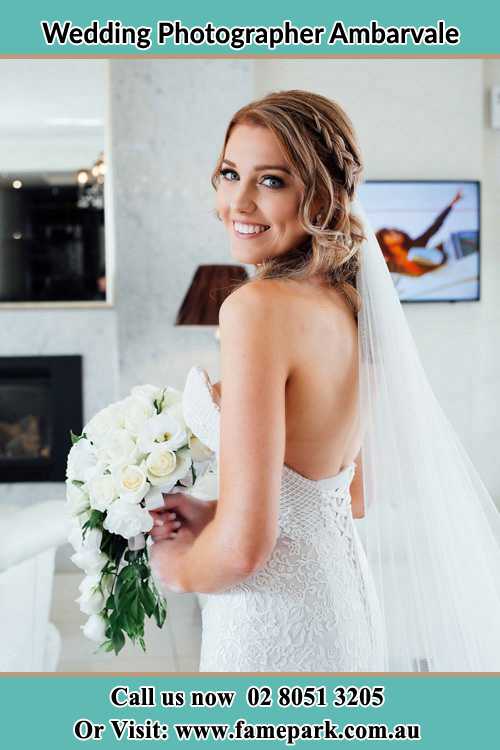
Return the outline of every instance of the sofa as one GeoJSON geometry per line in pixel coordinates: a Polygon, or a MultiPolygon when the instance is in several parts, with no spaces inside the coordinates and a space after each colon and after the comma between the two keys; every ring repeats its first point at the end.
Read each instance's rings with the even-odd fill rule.
{"type": "Polygon", "coordinates": [[[66,542],[69,524],[64,501],[47,501],[19,509],[13,506],[0,504],[0,672],[47,672],[56,671],[61,649],[61,639],[58,630],[49,620],[54,576],[54,563],[56,547],[66,542]]]}

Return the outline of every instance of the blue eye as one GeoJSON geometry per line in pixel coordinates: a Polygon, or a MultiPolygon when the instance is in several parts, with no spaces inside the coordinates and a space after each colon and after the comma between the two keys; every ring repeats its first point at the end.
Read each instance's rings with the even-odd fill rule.
{"type": "Polygon", "coordinates": [[[282,179],[274,175],[266,175],[262,180],[262,184],[266,184],[266,180],[267,181],[275,184],[267,184],[267,187],[274,189],[277,189],[283,187],[284,183],[282,179]]]}
{"type": "Polygon", "coordinates": [[[225,169],[221,169],[219,173],[225,180],[230,181],[236,181],[234,180],[239,178],[238,177],[237,173],[233,170],[226,168],[225,169]],[[234,178],[229,175],[234,175],[235,177],[234,178]]]}

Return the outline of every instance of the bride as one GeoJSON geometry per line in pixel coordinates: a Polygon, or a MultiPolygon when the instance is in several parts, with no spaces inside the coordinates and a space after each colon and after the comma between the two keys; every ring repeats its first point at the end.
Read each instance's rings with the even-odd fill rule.
{"type": "Polygon", "coordinates": [[[228,297],[220,309],[221,384],[211,385],[205,372],[194,366],[185,381],[184,406],[189,427],[218,454],[219,501],[202,503],[184,494],[165,495],[165,507],[155,512],[151,563],[157,581],[166,591],[203,593],[201,671],[488,671],[500,668],[500,564],[497,511],[435,400],[423,372],[381,252],[355,195],[363,165],[350,120],[336,103],[307,91],[273,93],[240,109],[230,121],[213,179],[218,215],[229,234],[232,255],[239,262],[255,266],[255,276],[228,297]]]}

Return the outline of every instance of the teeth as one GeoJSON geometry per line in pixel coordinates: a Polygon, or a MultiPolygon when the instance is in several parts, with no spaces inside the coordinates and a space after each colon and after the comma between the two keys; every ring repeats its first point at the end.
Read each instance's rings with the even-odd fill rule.
{"type": "Polygon", "coordinates": [[[267,230],[270,226],[259,225],[243,224],[238,222],[234,222],[234,226],[237,232],[244,234],[257,234],[267,230]]]}

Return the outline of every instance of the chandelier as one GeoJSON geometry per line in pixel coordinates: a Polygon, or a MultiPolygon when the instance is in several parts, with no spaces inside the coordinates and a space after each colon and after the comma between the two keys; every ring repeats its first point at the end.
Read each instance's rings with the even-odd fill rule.
{"type": "Polygon", "coordinates": [[[101,152],[93,165],[90,169],[82,169],[77,173],[78,192],[77,207],[84,208],[104,209],[104,182],[106,167],[104,160],[104,154],[101,152]]]}

